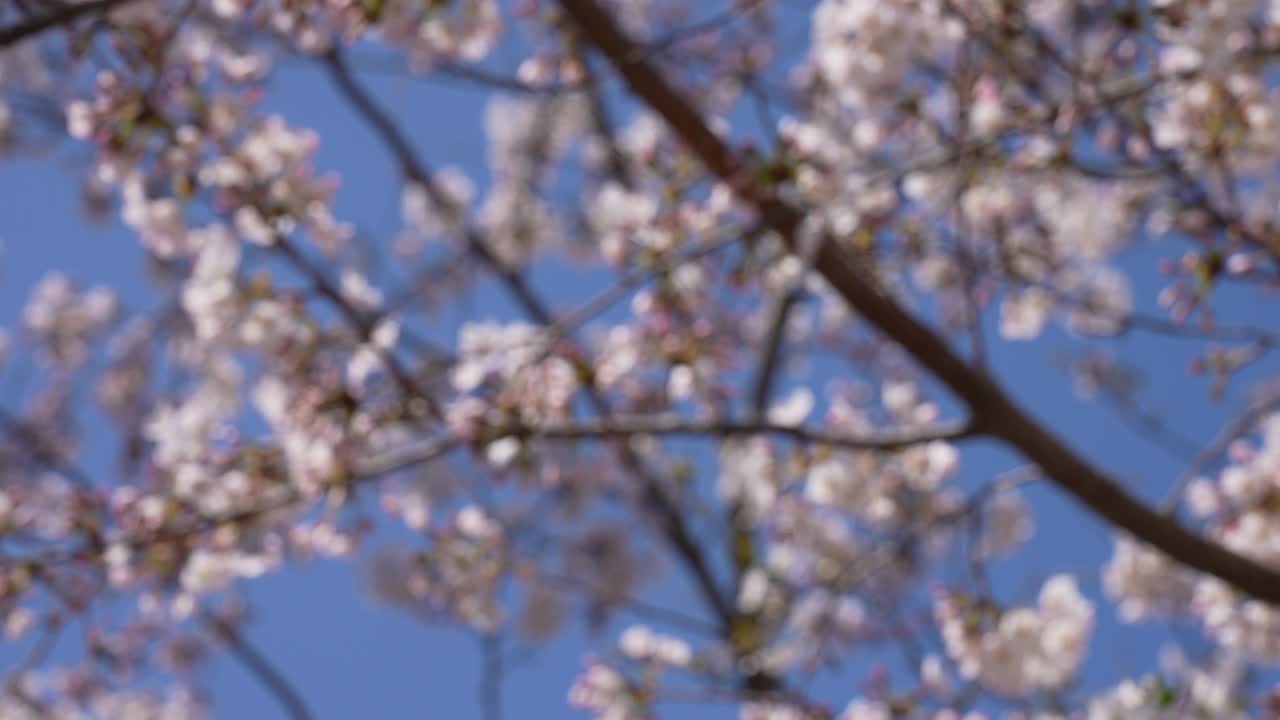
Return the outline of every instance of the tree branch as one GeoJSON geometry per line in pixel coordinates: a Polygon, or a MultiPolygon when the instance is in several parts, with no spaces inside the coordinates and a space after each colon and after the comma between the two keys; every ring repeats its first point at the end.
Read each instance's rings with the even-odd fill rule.
{"type": "Polygon", "coordinates": [[[350,329],[357,334],[360,343],[372,349],[387,369],[389,374],[403,392],[412,397],[422,399],[431,415],[441,421],[444,417],[444,411],[428,389],[420,386],[401,364],[391,349],[378,347],[372,339],[379,321],[359,310],[350,303],[337,286],[330,282],[321,268],[315,266],[285,237],[279,236],[272,247],[310,280],[315,290],[335,307],[350,329]]]}
{"type": "Polygon", "coordinates": [[[0,28],[0,49],[9,47],[50,30],[69,25],[79,19],[97,13],[104,13],[116,7],[137,1],[135,0],[93,0],[77,4],[53,5],[54,9],[28,18],[15,24],[0,28]]]}
{"type": "Polygon", "coordinates": [[[1163,512],[1171,515],[1175,514],[1188,487],[1206,467],[1225,452],[1239,438],[1252,431],[1261,420],[1280,406],[1280,394],[1272,394],[1255,402],[1218,434],[1208,446],[1196,454],[1169,492],[1162,505],[1163,512]]]}
{"type": "MultiPolygon", "coordinates": [[[[685,521],[679,504],[628,443],[619,443],[617,450],[624,466],[640,481],[642,499],[654,516],[664,537],[687,566],[701,595],[725,628],[731,624],[734,612],[730,602],[721,591],[709,562],[685,521]]],[[[340,53],[335,50],[325,56],[324,61],[335,84],[391,151],[406,178],[421,185],[429,199],[440,212],[456,212],[451,200],[437,185],[427,167],[417,155],[408,139],[393,120],[352,76],[340,53]]],[[[518,269],[508,267],[473,228],[467,226],[463,238],[466,249],[499,278],[529,317],[542,326],[555,326],[555,316],[534,292],[518,269]]],[[[584,391],[593,410],[604,418],[611,414],[609,403],[590,375],[584,377],[584,391]]]]}
{"type": "Polygon", "coordinates": [[[913,431],[893,431],[868,435],[855,435],[801,426],[781,425],[757,419],[743,421],[723,420],[700,421],[673,416],[614,417],[595,420],[515,426],[491,431],[494,438],[511,437],[570,440],[620,438],[649,435],[662,436],[708,436],[723,437],[765,435],[783,436],[801,442],[855,450],[897,451],[935,441],[954,441],[975,437],[977,433],[974,427],[966,422],[913,431]]]}
{"type": "MultiPolygon", "coordinates": [[[[815,267],[854,310],[879,331],[899,345],[968,406],[979,429],[1010,444],[1043,469],[1047,477],[1096,514],[1189,567],[1214,576],[1258,599],[1280,606],[1280,573],[1213,543],[1142,503],[1114,480],[1071,449],[1022,409],[985,373],[966,364],[944,340],[887,295],[864,268],[855,265],[832,239],[824,239],[815,267]]],[[[635,95],[666,120],[671,129],[714,175],[732,186],[794,250],[804,213],[748,182],[737,154],[710,129],[698,112],[653,66],[643,60],[634,44],[595,0],[559,0],[560,5],[584,35],[605,55],[635,95]]]]}
{"type": "Polygon", "coordinates": [[[288,717],[294,720],[312,720],[313,716],[300,694],[275,666],[242,636],[240,632],[229,623],[208,613],[205,617],[206,624],[215,635],[225,643],[235,658],[256,678],[264,685],[283,707],[288,717]]]}
{"type": "Polygon", "coordinates": [[[760,348],[756,374],[751,394],[751,410],[755,418],[762,418],[766,412],[785,349],[788,320],[795,305],[801,300],[806,280],[812,271],[820,245],[817,238],[808,238],[801,248],[800,266],[796,277],[786,282],[771,305],[767,316],[766,333],[760,348]]]}

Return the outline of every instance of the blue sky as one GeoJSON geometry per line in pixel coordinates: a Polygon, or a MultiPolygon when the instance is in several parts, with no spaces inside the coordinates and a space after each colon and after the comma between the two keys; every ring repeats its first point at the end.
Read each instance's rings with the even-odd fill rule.
{"type": "MultiPolygon", "coordinates": [[[[377,606],[362,588],[358,566],[318,560],[246,586],[256,614],[249,637],[308,698],[317,718],[478,718],[477,695],[484,658],[479,642],[462,632],[429,627],[404,614],[377,606]]],[[[105,283],[120,290],[127,305],[144,307],[156,302],[144,279],[138,243],[116,222],[90,227],[79,215],[71,152],[61,150],[46,158],[0,160],[0,321],[12,328],[33,286],[48,269],[60,269],[85,284],[105,283]]],[[[1159,499],[1178,473],[1182,463],[1135,434],[1102,404],[1080,401],[1054,357],[1078,341],[1056,329],[1034,344],[993,344],[992,367],[1014,394],[1072,443],[1144,496],[1159,499]]],[[[266,107],[284,113],[292,123],[317,129],[323,141],[316,165],[343,174],[336,214],[377,238],[388,239],[399,223],[399,178],[388,156],[337,97],[323,72],[292,61],[278,69],[266,107]]],[[[485,160],[481,118],[487,93],[457,84],[372,73],[364,78],[436,168],[453,163],[481,177],[485,160]]],[[[1090,595],[1097,597],[1100,563],[1109,553],[1109,534],[1100,523],[1053,489],[1039,483],[1028,490],[1036,511],[1037,536],[1018,556],[997,566],[997,585],[1008,600],[1030,600],[1043,577],[1062,571],[1074,572],[1090,595]]],[[[1183,434],[1207,441],[1241,403],[1240,384],[1220,403],[1209,402],[1206,383],[1185,374],[1195,343],[1133,338],[1115,341],[1117,351],[1146,368],[1145,400],[1183,434]]],[[[577,629],[507,674],[503,693],[508,717],[575,717],[565,705],[567,688],[581,667],[585,634],[577,629]]],[[[1166,630],[1155,626],[1119,626],[1109,606],[1101,605],[1085,685],[1104,686],[1124,675],[1151,669],[1166,630]]],[[[208,676],[218,718],[277,718],[275,702],[238,666],[224,658],[214,662],[208,676]]],[[[534,279],[556,306],[586,301],[601,281],[561,262],[539,267],[534,279]]],[[[959,484],[970,489],[1019,462],[996,448],[978,446],[965,454],[959,484]]],[[[1139,308],[1154,314],[1159,281],[1152,271],[1154,258],[1173,254],[1168,247],[1141,246],[1124,261],[1136,271],[1139,308]]],[[[823,696],[840,705],[857,694],[868,663],[822,680],[823,696]]],[[[11,410],[22,402],[12,378],[21,359],[11,358],[0,376],[0,400],[11,410]]],[[[472,308],[477,315],[512,316],[503,299],[486,289],[472,308]]],[[[1261,304],[1239,301],[1227,307],[1240,322],[1265,321],[1261,304]]],[[[109,469],[109,445],[91,441],[85,466],[109,469]]],[[[684,591],[669,582],[651,600],[667,603],[684,591]]],[[[721,717],[698,707],[672,711],[670,717],[721,717]]],[[[885,663],[899,662],[886,650],[885,663]]],[[[1262,368],[1245,375],[1256,380],[1262,368]]]]}

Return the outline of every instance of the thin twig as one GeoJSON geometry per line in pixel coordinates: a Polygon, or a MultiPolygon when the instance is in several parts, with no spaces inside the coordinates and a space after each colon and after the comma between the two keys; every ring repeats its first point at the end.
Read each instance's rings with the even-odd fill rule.
{"type": "Polygon", "coordinates": [[[1254,403],[1241,415],[1229,424],[1202,450],[1194,457],[1171,489],[1162,504],[1163,511],[1171,515],[1175,513],[1188,487],[1209,464],[1226,452],[1232,443],[1252,430],[1262,418],[1280,406],[1280,394],[1273,394],[1254,403]]]}
{"type": "Polygon", "coordinates": [[[87,473],[73,465],[69,465],[58,456],[58,451],[39,433],[6,410],[0,408],[0,424],[15,440],[17,449],[31,460],[49,470],[65,476],[83,489],[91,488],[93,484],[87,473]]]}
{"type": "Polygon", "coordinates": [[[588,322],[628,296],[643,285],[686,264],[692,263],[738,242],[738,237],[730,237],[699,245],[679,254],[661,259],[652,267],[639,269],[617,278],[609,289],[583,305],[563,315],[548,327],[546,343],[552,346],[559,340],[568,336],[588,322]]]}
{"type": "Polygon", "coordinates": [[[278,236],[272,247],[288,260],[311,281],[314,289],[337,309],[352,331],[358,335],[359,340],[374,352],[402,391],[413,397],[422,399],[431,415],[438,420],[445,418],[443,409],[427,389],[420,386],[402,366],[392,350],[378,346],[372,339],[377,327],[377,320],[359,311],[325,275],[323,271],[310,262],[304,255],[285,238],[278,236]]]}
{"type": "Polygon", "coordinates": [[[503,681],[506,672],[502,649],[502,636],[496,632],[484,635],[480,641],[484,658],[480,685],[478,689],[479,700],[483,711],[483,720],[503,720],[503,704],[502,699],[503,681]]]}
{"type": "Polygon", "coordinates": [[[751,395],[751,408],[753,416],[758,419],[765,415],[784,349],[788,321],[791,311],[803,295],[805,284],[817,259],[817,252],[822,243],[820,237],[815,234],[804,239],[800,250],[799,265],[796,277],[787,279],[786,284],[781,288],[769,312],[766,335],[761,346],[756,375],[751,395]]]}
{"type": "Polygon", "coordinates": [[[969,423],[959,423],[918,430],[857,435],[798,426],[771,423],[761,419],[750,419],[745,421],[717,420],[702,421],[673,416],[640,417],[632,418],[617,416],[603,419],[505,427],[489,431],[491,437],[524,437],[553,440],[622,438],[651,435],[658,436],[683,436],[722,437],[769,435],[784,436],[800,442],[852,450],[897,451],[934,441],[957,441],[977,436],[977,430],[969,423]]]}
{"type": "Polygon", "coordinates": [[[213,634],[223,641],[233,655],[278,701],[292,720],[312,720],[313,716],[301,695],[274,665],[251,644],[244,638],[241,632],[226,621],[211,614],[206,614],[204,618],[207,626],[213,634]]]}

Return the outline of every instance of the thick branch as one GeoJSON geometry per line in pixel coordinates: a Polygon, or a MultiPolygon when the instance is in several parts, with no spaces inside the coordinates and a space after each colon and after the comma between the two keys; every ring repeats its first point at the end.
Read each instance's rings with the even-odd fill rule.
{"type": "MultiPolygon", "coordinates": [[[[1099,469],[1071,449],[1022,409],[987,374],[966,364],[943,339],[882,291],[873,278],[828,237],[819,250],[816,268],[839,294],[869,323],[903,347],[918,363],[933,374],[967,405],[980,429],[1009,443],[1041,468],[1050,479],[1098,515],[1191,568],[1216,576],[1238,589],[1268,603],[1280,605],[1280,574],[1203,538],[1141,502],[1099,469]]],[[[749,184],[736,153],[710,129],[696,110],[643,56],[610,16],[592,0],[560,0],[560,5],[585,35],[610,61],[634,94],[665,119],[678,137],[721,180],[728,183],[753,205],[763,220],[795,249],[803,212],[749,184]]]]}
{"type": "Polygon", "coordinates": [[[81,18],[98,13],[104,13],[115,7],[131,3],[137,0],[92,0],[84,3],[61,5],[49,3],[54,9],[40,13],[9,26],[0,28],[0,49],[6,48],[50,30],[66,26],[81,18]]]}

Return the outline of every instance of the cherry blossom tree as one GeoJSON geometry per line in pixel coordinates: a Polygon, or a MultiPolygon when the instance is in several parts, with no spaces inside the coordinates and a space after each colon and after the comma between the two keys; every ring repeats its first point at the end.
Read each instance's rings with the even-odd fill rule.
{"type": "Polygon", "coordinates": [[[0,718],[197,718],[218,709],[199,672],[204,657],[223,652],[244,664],[294,719],[324,716],[250,640],[244,590],[255,579],[322,556],[357,563],[388,610],[538,647],[578,623],[598,629],[565,702],[591,718],[663,718],[679,703],[711,703],[745,719],[1272,717],[1280,705],[1270,672],[1280,657],[1280,402],[1268,365],[1280,338],[1270,307],[1280,276],[1280,2],[1257,0],[723,0],[7,0],[0,3],[0,149],[13,158],[73,149],[88,218],[119,218],[146,254],[151,305],[51,267],[4,338],[5,353],[37,357],[24,402],[0,415],[0,626],[21,657],[2,682],[0,718]],[[290,64],[320,71],[400,171],[399,230],[369,237],[335,208],[344,169],[316,161],[322,138],[306,119],[266,111],[274,76],[290,64]],[[1027,407],[991,358],[1052,333],[1066,340],[1064,371],[1081,396],[1132,423],[1139,439],[1170,445],[1185,470],[1136,485],[1060,434],[1054,408],[1027,407]],[[441,166],[366,82],[375,70],[464,83],[490,96],[483,118],[486,166],[441,166]],[[1046,487],[1108,528],[1111,558],[1088,567],[1040,565],[1011,584],[992,580],[1036,548],[1031,488],[1046,487]],[[1214,435],[1189,438],[1143,403],[1141,365],[1174,357],[1131,351],[1145,337],[1195,356],[1178,391],[1233,414],[1214,435]],[[1149,652],[1149,673],[1085,683],[1102,619],[1175,625],[1188,636],[1180,654],[1149,652]],[[570,264],[557,278],[592,277],[602,293],[534,277],[548,263],[570,264]],[[109,434],[119,462],[86,464],[89,435],[109,434]],[[997,450],[1006,470],[974,477],[970,457],[997,450]],[[511,313],[468,310],[477,292],[500,293],[511,313]],[[841,676],[844,694],[813,690],[818,672],[841,676]],[[90,405],[111,422],[85,423],[90,405]]]}

